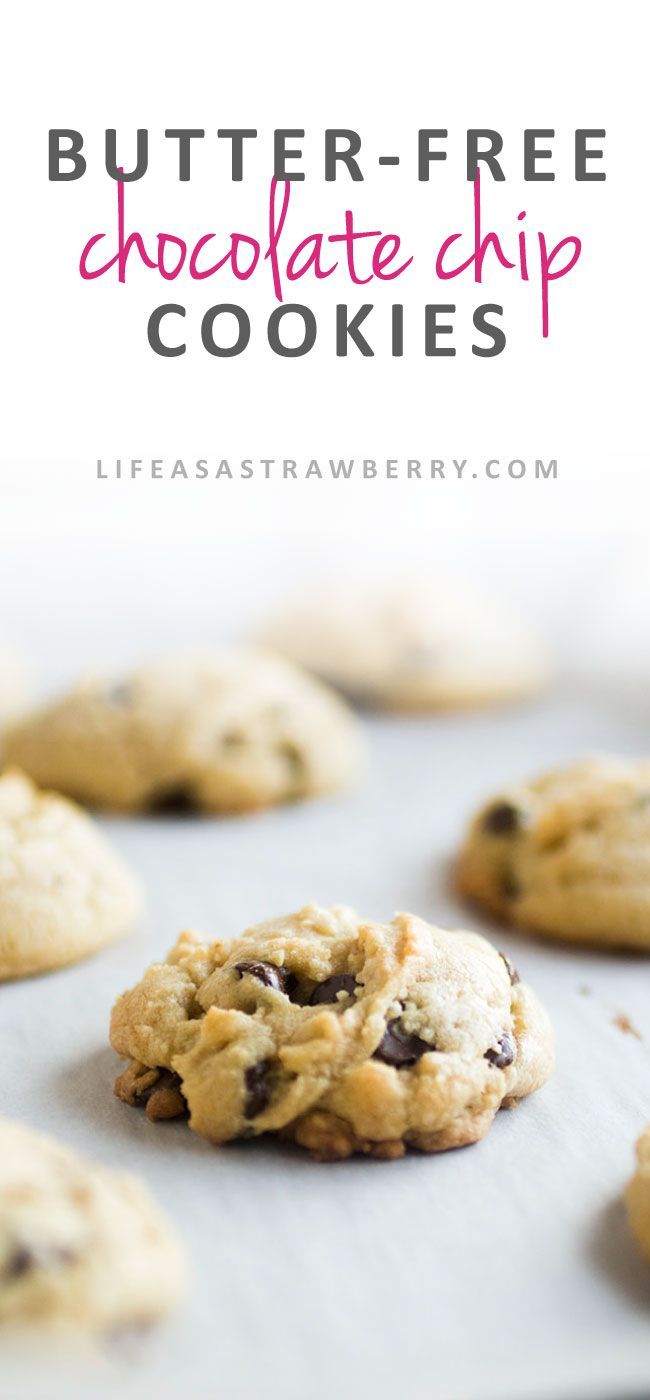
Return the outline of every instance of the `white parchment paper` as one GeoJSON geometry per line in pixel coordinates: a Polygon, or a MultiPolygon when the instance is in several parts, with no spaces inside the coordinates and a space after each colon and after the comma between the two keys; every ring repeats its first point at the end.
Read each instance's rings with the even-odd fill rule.
{"type": "Polygon", "coordinates": [[[1,1111],[56,1134],[74,1147],[144,1176],[186,1240],[192,1276],[186,1305],[146,1336],[73,1357],[63,1352],[18,1354],[3,1343],[0,1382],[3,1400],[87,1400],[91,1397],[182,1396],[192,1390],[226,1400],[320,1400],[333,1395],[359,1400],[509,1400],[650,1395],[650,1275],[627,1232],[620,1194],[632,1168],[634,1140],[650,1118],[650,959],[567,950],[491,927],[463,909],[448,888],[448,860],[473,805],[511,777],[594,750],[649,751],[650,717],[627,710],[616,696],[599,705],[575,695],[520,711],[437,719],[365,721],[371,758],[365,782],[352,794],[236,820],[110,820],[104,826],[146,883],[149,910],[140,930],[123,944],[73,969],[0,988],[1,1111]],[[187,925],[227,937],[264,917],[296,908],[308,900],[350,902],[366,915],[384,919],[402,907],[449,926],[483,926],[545,999],[557,1031],[558,1069],[549,1086],[511,1113],[501,1113],[483,1144],[438,1156],[320,1166],[291,1148],[255,1143],[215,1150],[178,1123],[155,1126],[111,1095],[118,1062],[106,1042],[110,1003],[187,925]],[[615,1024],[620,1013],[631,1019],[642,1040],[615,1024]]]}

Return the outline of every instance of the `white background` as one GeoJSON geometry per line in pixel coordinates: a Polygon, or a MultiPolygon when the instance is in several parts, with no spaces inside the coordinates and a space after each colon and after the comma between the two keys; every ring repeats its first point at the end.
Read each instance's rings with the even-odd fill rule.
{"type": "Polygon", "coordinates": [[[542,15],[520,4],[458,7],[329,3],[318,11],[293,4],[112,6],[105,12],[68,2],[15,10],[5,80],[3,333],[0,586],[6,623],[45,647],[56,629],[92,650],[92,628],[119,627],[125,601],[143,633],[202,631],[232,628],[236,601],[248,606],[309,570],[370,556],[381,566],[403,556],[446,557],[506,581],[565,633],[569,599],[572,655],[591,604],[611,590],[631,595],[619,565],[643,547],[648,463],[641,418],[646,397],[643,138],[644,48],[635,4],[548,4],[542,15]],[[318,347],[303,360],[279,360],[266,345],[265,319],[273,305],[268,279],[165,283],[134,266],[125,287],[110,277],[83,284],[77,270],[80,249],[91,232],[114,228],[115,187],[102,170],[103,130],[116,126],[125,160],[131,160],[138,125],[150,130],[150,169],[143,181],[127,186],[127,214],[145,234],[263,229],[273,127],[304,127],[305,182],[293,184],[291,226],[300,235],[339,224],[347,202],[371,226],[398,231],[417,262],[401,280],[369,289],[378,325],[393,298],[406,304],[406,354],[396,361],[379,335],[375,359],[333,354],[333,306],[339,298],[357,306],[367,293],[342,281],[296,284],[296,294],[319,313],[318,347]],[[480,289],[462,278],[438,288],[430,275],[432,252],[447,231],[469,227],[472,190],[464,178],[464,132],[471,125],[496,127],[504,136],[505,184],[484,180],[484,217],[510,237],[519,210],[552,241],[577,231],[584,243],[576,271],[551,288],[551,336],[541,340],[538,285],[497,269],[480,289]],[[558,457],[557,482],[477,480],[434,482],[95,481],[97,459],[259,457],[468,457],[467,474],[488,457],[558,457]],[[254,326],[250,349],[240,358],[216,361],[199,346],[201,310],[223,298],[246,304],[254,326]],[[161,360],[146,345],[147,314],[167,298],[188,303],[189,352],[183,359],[161,360]],[[322,141],[327,125],[359,129],[366,183],[322,181],[322,141]],[[72,126],[84,132],[89,171],[76,184],[47,181],[46,140],[49,126],[72,126]],[[480,360],[469,353],[472,307],[481,300],[502,301],[509,345],[495,360],[480,360]],[[421,309],[426,301],[456,301],[455,359],[424,358],[421,309]],[[606,127],[606,183],[575,184],[571,174],[575,127],[606,127]],[[522,132],[525,126],[555,128],[555,183],[522,184],[522,132]],[[217,127],[256,126],[244,184],[229,182],[227,144],[216,141],[217,127]],[[415,179],[417,129],[446,126],[448,160],[434,165],[428,185],[415,179]],[[176,180],[175,146],[161,135],[172,126],[204,127],[189,185],[176,180]],[[48,624],[26,600],[36,567],[48,570],[48,624]],[[377,168],[381,152],[401,154],[400,168],[377,168]]]}

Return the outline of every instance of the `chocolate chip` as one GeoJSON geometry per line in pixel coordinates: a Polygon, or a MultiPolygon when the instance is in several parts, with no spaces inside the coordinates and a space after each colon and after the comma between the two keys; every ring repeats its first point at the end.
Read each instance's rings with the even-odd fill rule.
{"type": "Polygon", "coordinates": [[[295,976],[286,968],[260,960],[238,962],[235,969],[241,977],[247,974],[253,977],[265,986],[289,996],[295,984],[295,976]]]}
{"type": "Polygon", "coordinates": [[[244,1110],[244,1116],[248,1119],[254,1118],[264,1111],[270,1101],[271,1091],[270,1078],[273,1068],[273,1062],[267,1059],[259,1062],[246,1070],[245,1075],[246,1096],[244,1110]]]}
{"type": "Polygon", "coordinates": [[[423,1054],[435,1050],[435,1046],[426,1042],[416,1035],[408,1033],[401,1029],[400,1018],[397,1017],[387,1023],[386,1029],[379,1045],[375,1051],[373,1057],[389,1065],[399,1068],[411,1066],[416,1063],[423,1054]]]}
{"type": "Polygon", "coordinates": [[[3,1272],[3,1278],[8,1282],[14,1282],[22,1277],[36,1266],[37,1261],[32,1251],[25,1246],[19,1245],[13,1251],[6,1263],[3,1272]]]}
{"type": "Polygon", "coordinates": [[[350,997],[354,996],[357,986],[356,978],[350,974],[334,974],[315,987],[309,1000],[309,1005],[330,1004],[336,1002],[339,993],[344,992],[350,997]]]}
{"type": "Polygon", "coordinates": [[[482,827],[485,832],[491,835],[510,835],[520,830],[524,823],[525,817],[521,809],[511,802],[501,801],[492,805],[485,813],[482,822],[482,827]]]}
{"type": "Polygon", "coordinates": [[[506,1034],[498,1041],[498,1049],[488,1049],[485,1053],[484,1058],[499,1069],[504,1069],[513,1063],[515,1056],[515,1045],[510,1035],[506,1034]]]}
{"type": "Polygon", "coordinates": [[[505,954],[501,951],[499,951],[499,955],[504,963],[510,979],[511,984],[515,985],[520,982],[520,976],[516,968],[505,954]]]}
{"type": "Polygon", "coordinates": [[[197,804],[194,792],[186,785],[178,784],[153,794],[147,805],[148,811],[154,815],[177,815],[182,816],[195,814],[197,810],[197,804]]]}
{"type": "Polygon", "coordinates": [[[77,1257],[74,1251],[63,1246],[47,1245],[35,1250],[23,1244],[17,1244],[4,1267],[2,1277],[5,1282],[12,1283],[17,1281],[33,1270],[39,1268],[50,1268],[73,1263],[77,1257]]]}

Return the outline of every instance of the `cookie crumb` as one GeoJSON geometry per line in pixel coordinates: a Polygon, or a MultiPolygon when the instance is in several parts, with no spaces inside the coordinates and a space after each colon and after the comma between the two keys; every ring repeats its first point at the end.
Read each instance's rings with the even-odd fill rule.
{"type": "Polygon", "coordinates": [[[639,1041],[643,1041],[643,1036],[635,1026],[629,1017],[624,1013],[617,1013],[612,1019],[612,1024],[624,1033],[632,1035],[639,1041]]]}

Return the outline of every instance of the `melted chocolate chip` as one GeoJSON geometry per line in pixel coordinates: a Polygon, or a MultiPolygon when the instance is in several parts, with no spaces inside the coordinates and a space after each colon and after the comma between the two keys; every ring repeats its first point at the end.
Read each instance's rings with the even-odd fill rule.
{"type": "Polygon", "coordinates": [[[344,992],[350,997],[354,996],[357,986],[356,978],[350,974],[334,974],[318,985],[313,990],[309,1000],[310,1005],[329,1004],[337,1002],[339,993],[344,992]]]}
{"type": "Polygon", "coordinates": [[[286,968],[260,960],[238,962],[235,969],[241,977],[247,974],[253,977],[265,986],[280,992],[286,995],[290,995],[295,985],[295,976],[286,968]]]}
{"type": "Polygon", "coordinates": [[[499,955],[504,963],[510,979],[511,984],[515,985],[520,982],[520,976],[516,968],[505,954],[500,950],[499,955]]]}
{"type": "Polygon", "coordinates": [[[429,1044],[416,1035],[408,1033],[401,1029],[400,1018],[397,1017],[387,1023],[386,1029],[379,1045],[375,1051],[373,1057],[387,1064],[397,1068],[407,1067],[416,1063],[423,1054],[434,1050],[435,1046],[429,1044]]]}
{"type": "Polygon", "coordinates": [[[493,804],[484,815],[482,823],[483,830],[490,835],[511,835],[520,830],[524,823],[525,817],[521,809],[509,801],[501,801],[493,804]]]}
{"type": "Polygon", "coordinates": [[[491,1048],[486,1051],[484,1058],[499,1069],[504,1069],[513,1063],[515,1056],[515,1045],[510,1035],[506,1034],[498,1041],[498,1049],[491,1048]]]}
{"type": "Polygon", "coordinates": [[[273,1069],[273,1062],[269,1060],[263,1060],[248,1068],[245,1073],[245,1080],[246,1096],[244,1110],[244,1116],[248,1119],[254,1118],[264,1111],[270,1101],[271,1091],[270,1077],[273,1069]]]}

